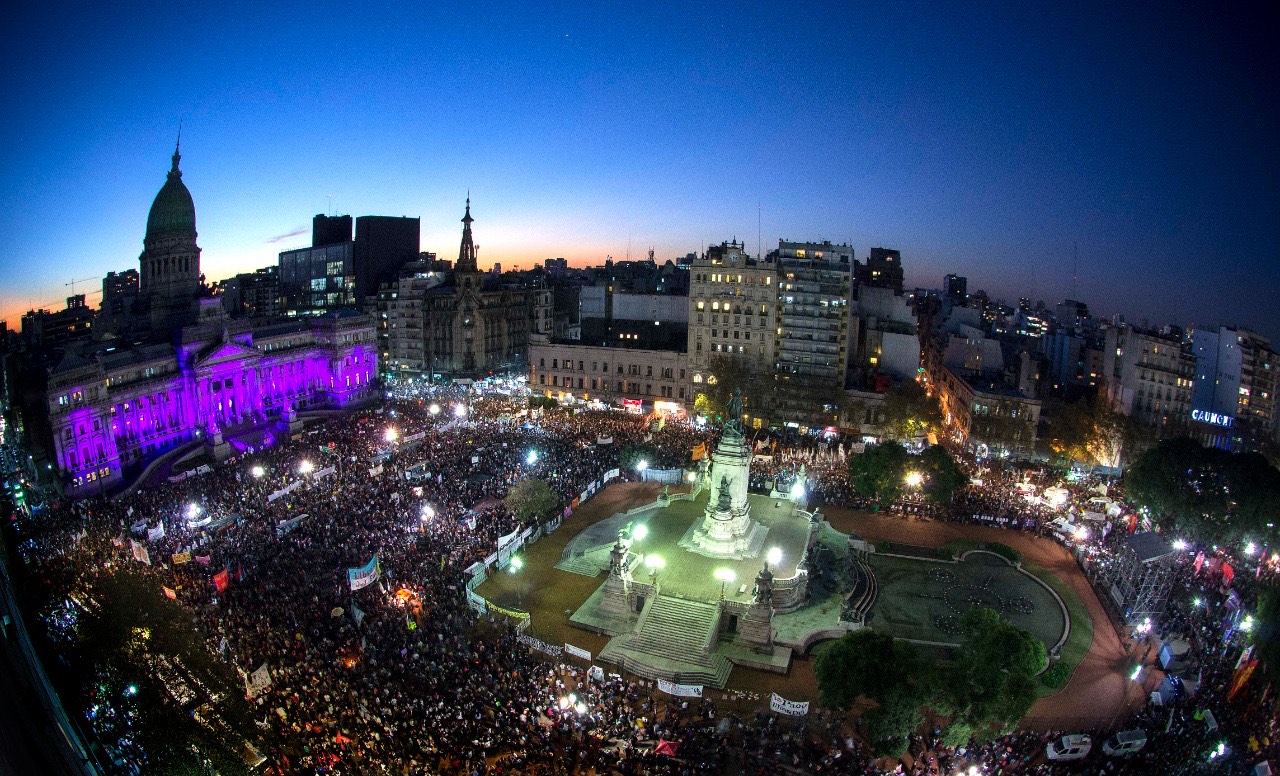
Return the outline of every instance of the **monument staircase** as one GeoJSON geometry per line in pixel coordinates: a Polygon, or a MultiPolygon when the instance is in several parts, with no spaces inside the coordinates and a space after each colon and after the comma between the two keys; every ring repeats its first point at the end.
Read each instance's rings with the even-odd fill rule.
{"type": "Polygon", "coordinates": [[[867,615],[875,603],[878,596],[878,583],[874,572],[866,561],[855,553],[848,560],[850,572],[854,580],[852,591],[845,598],[844,612],[842,619],[850,620],[856,622],[865,622],[867,615]]]}
{"type": "Polygon", "coordinates": [[[622,664],[628,669],[645,676],[687,684],[700,684],[720,688],[724,687],[732,667],[730,660],[715,651],[718,639],[719,608],[717,604],[660,595],[648,603],[633,632],[612,638],[600,654],[601,659],[622,664]]]}

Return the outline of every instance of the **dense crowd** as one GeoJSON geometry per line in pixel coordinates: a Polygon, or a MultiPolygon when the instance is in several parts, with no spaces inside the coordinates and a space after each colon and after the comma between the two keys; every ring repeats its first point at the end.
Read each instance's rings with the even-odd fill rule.
{"type": "MultiPolygon", "coordinates": [[[[209,649],[247,674],[268,665],[271,683],[252,701],[271,765],[282,773],[504,774],[778,772],[785,768],[840,774],[949,773],[975,765],[991,773],[1057,773],[1042,757],[1047,735],[1019,732],[973,748],[947,749],[932,735],[920,735],[905,762],[877,763],[854,733],[834,724],[814,726],[765,712],[736,718],[709,700],[670,701],[647,682],[606,674],[597,678],[528,650],[509,624],[478,622],[466,595],[465,570],[494,551],[498,539],[521,526],[500,501],[515,482],[532,475],[549,483],[562,506],[620,462],[623,449],[644,446],[655,468],[686,466],[694,445],[714,442],[713,432],[674,420],[659,428],[647,418],[610,411],[533,410],[513,396],[421,387],[402,389],[377,408],[328,417],[290,440],[244,452],[211,471],[174,482],[161,477],[118,500],[92,499],[43,518],[63,528],[33,535],[21,550],[36,565],[56,554],[74,558],[87,576],[129,565],[152,575],[190,611],[209,649]],[[364,566],[375,554],[383,571],[378,583],[352,592],[345,570],[364,566]],[[146,548],[149,564],[134,561],[135,544],[146,548]],[[654,750],[665,741],[675,755],[654,750]]],[[[813,501],[862,507],[844,475],[849,449],[837,439],[755,436],[754,489],[788,489],[802,473],[813,501]]],[[[1038,528],[1046,514],[1013,496],[1023,474],[999,471],[961,496],[953,520],[1001,511],[1020,518],[1013,527],[1038,528]]],[[[1235,655],[1214,641],[1213,627],[1203,619],[1194,625],[1201,650],[1222,657],[1208,669],[1204,688],[1225,686],[1224,667],[1235,655]]],[[[1274,752],[1275,730],[1265,728],[1269,707],[1249,712],[1264,752],[1274,752]]],[[[1174,729],[1141,756],[1157,763],[1181,744],[1174,729]]],[[[1189,627],[1175,606],[1166,627],[1189,627]]],[[[1188,724],[1185,749],[1201,744],[1188,724]]]]}

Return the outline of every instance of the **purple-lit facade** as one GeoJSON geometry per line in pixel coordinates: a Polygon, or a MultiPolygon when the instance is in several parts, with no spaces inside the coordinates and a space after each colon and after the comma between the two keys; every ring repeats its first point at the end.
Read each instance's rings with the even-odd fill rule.
{"type": "Polygon", "coordinates": [[[347,407],[376,397],[377,362],[375,326],[371,317],[358,314],[332,313],[322,317],[298,320],[178,346],[158,345],[97,356],[93,361],[70,356],[55,368],[49,379],[48,404],[54,451],[69,496],[75,497],[110,488],[122,480],[122,472],[165,450],[220,432],[230,437],[287,420],[288,411],[347,407]]]}

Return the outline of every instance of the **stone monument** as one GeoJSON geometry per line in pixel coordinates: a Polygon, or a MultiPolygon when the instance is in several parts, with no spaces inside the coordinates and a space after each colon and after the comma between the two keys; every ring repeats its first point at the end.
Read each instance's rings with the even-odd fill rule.
{"type": "Polygon", "coordinates": [[[740,390],[735,392],[728,404],[721,439],[712,455],[708,478],[710,495],[701,525],[680,542],[687,550],[709,557],[740,559],[757,555],[764,541],[768,530],[750,518],[748,491],[749,471],[753,453],[750,443],[746,440],[741,421],[742,401],[740,390]]]}

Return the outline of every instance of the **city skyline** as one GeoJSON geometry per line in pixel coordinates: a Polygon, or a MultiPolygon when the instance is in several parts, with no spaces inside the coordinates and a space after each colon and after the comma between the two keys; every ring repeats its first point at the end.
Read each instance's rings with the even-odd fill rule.
{"type": "MultiPolygon", "coordinates": [[[[1096,313],[1161,324],[1231,323],[1279,337],[1273,299],[1279,291],[1276,107],[1267,100],[1274,82],[1257,9],[1201,18],[1189,11],[1079,10],[1070,18],[1013,7],[939,21],[907,14],[763,10],[749,19],[718,11],[665,15],[632,8],[589,23],[568,12],[443,16],[416,8],[378,22],[341,16],[300,19],[292,35],[254,28],[255,14],[231,21],[188,9],[95,19],[88,10],[57,29],[35,8],[10,31],[10,73],[56,42],[68,56],[16,84],[15,100],[30,107],[0,131],[7,174],[0,184],[0,221],[15,238],[0,255],[0,316],[14,328],[29,307],[60,306],[71,282],[137,266],[147,208],[161,183],[181,120],[185,179],[195,199],[203,270],[210,281],[275,263],[278,251],[307,245],[312,214],[336,213],[421,216],[423,248],[452,259],[464,199],[471,190],[482,266],[520,267],[561,255],[577,266],[646,255],[672,259],[736,236],[753,252],[784,239],[848,242],[862,259],[873,245],[901,249],[908,287],[936,288],[951,271],[1009,302],[1023,296],[1052,303],[1071,295],[1072,245],[1079,244],[1078,296],[1096,313]],[[223,41],[206,56],[163,37],[173,27],[201,29],[223,41]],[[331,53],[322,67],[306,59],[311,51],[331,53]],[[817,44],[847,28],[832,51],[817,44]]],[[[74,291],[94,291],[101,283],[84,281],[74,291]]]]}

